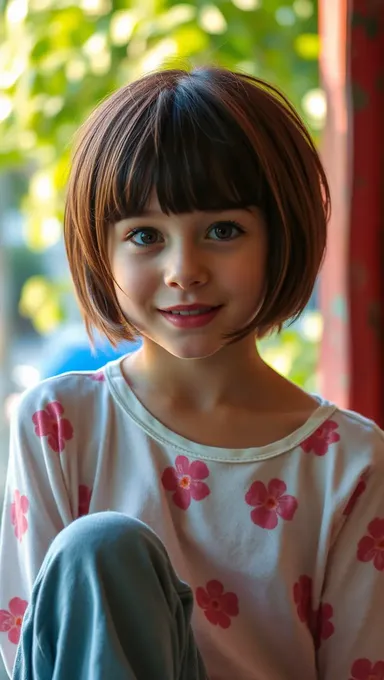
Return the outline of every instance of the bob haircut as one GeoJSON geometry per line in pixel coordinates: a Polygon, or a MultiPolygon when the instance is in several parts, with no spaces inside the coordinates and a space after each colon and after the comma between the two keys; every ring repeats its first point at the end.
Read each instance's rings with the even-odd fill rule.
{"type": "Polygon", "coordinates": [[[152,73],[119,89],[95,110],[81,129],[70,173],[65,211],[64,235],[71,273],[89,337],[96,328],[114,344],[137,337],[139,333],[124,316],[117,300],[108,252],[109,232],[112,224],[131,215],[138,215],[144,210],[152,189],[156,190],[161,209],[167,214],[257,206],[261,209],[267,224],[267,250],[266,277],[263,301],[259,310],[255,298],[255,317],[251,324],[225,337],[233,342],[252,332],[259,337],[273,330],[280,330],[284,322],[298,317],[309,300],[325,251],[327,226],[330,210],[330,196],[326,177],[313,141],[296,111],[279,90],[260,79],[215,67],[187,70],[174,69],[152,73]]]}

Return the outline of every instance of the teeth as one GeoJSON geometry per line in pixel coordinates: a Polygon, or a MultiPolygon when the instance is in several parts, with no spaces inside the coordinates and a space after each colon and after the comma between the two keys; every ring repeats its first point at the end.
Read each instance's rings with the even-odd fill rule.
{"type": "Polygon", "coordinates": [[[186,316],[193,315],[197,315],[211,311],[212,308],[206,309],[197,310],[189,311],[172,311],[171,314],[176,315],[182,315],[186,316]]]}

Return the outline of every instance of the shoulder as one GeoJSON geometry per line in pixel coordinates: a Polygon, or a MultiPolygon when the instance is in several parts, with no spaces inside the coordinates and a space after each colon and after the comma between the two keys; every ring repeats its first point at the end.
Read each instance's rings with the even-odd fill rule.
{"type": "Polygon", "coordinates": [[[335,442],[341,456],[345,458],[346,464],[352,466],[354,461],[360,466],[367,466],[371,469],[376,468],[384,474],[384,432],[374,421],[354,411],[343,409],[337,407],[331,419],[335,427],[335,442]]]}
{"type": "Polygon", "coordinates": [[[356,443],[360,446],[366,445],[371,446],[373,445],[382,448],[384,444],[384,432],[374,421],[358,413],[351,410],[343,409],[337,407],[334,413],[334,419],[337,423],[339,428],[340,434],[344,438],[356,443]]]}
{"type": "Polygon", "coordinates": [[[49,421],[62,421],[66,418],[77,418],[86,414],[94,416],[95,412],[102,407],[102,403],[108,396],[108,391],[104,375],[104,369],[95,372],[70,372],[44,380],[22,394],[12,418],[13,424],[21,427],[32,420],[35,426],[39,423],[40,428],[48,426],[49,421]]]}
{"type": "Polygon", "coordinates": [[[342,489],[347,494],[358,482],[362,475],[373,474],[384,481],[384,433],[374,421],[354,411],[343,409],[322,399],[322,406],[326,407],[325,416],[312,434],[301,444],[301,448],[312,458],[312,463],[316,465],[319,476],[325,484],[330,484],[334,488],[342,489]]]}

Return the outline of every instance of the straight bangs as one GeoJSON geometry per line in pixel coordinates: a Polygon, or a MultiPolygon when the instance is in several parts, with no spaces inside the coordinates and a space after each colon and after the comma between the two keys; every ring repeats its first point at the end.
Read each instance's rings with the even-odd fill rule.
{"type": "Polygon", "coordinates": [[[113,161],[115,167],[109,167],[106,176],[111,178],[109,193],[105,198],[104,205],[107,211],[100,219],[115,222],[132,215],[139,215],[144,211],[152,190],[156,191],[161,209],[165,214],[229,209],[256,206],[262,208],[267,188],[258,159],[245,133],[229,114],[226,108],[196,88],[191,91],[181,83],[177,89],[165,91],[138,117],[126,141],[113,161]],[[132,149],[132,136],[137,142],[132,149]]]}

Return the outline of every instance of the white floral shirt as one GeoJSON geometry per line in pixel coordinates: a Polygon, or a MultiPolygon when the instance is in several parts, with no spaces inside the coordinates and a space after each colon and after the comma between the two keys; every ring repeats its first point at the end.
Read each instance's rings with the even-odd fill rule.
{"type": "Polygon", "coordinates": [[[23,616],[31,594],[32,586],[52,539],[80,515],[111,509],[139,518],[154,529],[165,544],[179,577],[190,584],[195,598],[193,628],[211,680],[384,680],[384,434],[373,422],[319,399],[319,407],[304,425],[284,439],[260,448],[228,449],[199,445],[169,430],[143,407],[124,380],[117,360],[98,373],[71,373],[47,380],[24,394],[11,428],[11,447],[0,546],[0,643],[7,670],[11,674],[23,616]]]}

